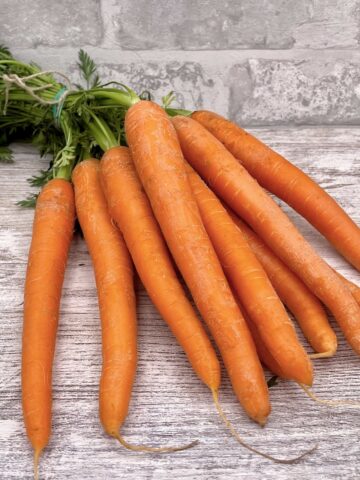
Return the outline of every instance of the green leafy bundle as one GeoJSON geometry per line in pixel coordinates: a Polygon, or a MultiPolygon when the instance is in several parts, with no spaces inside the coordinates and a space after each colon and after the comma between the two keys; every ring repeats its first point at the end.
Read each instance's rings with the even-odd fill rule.
{"type": "MultiPolygon", "coordinates": [[[[38,150],[41,156],[49,156],[49,168],[39,172],[28,180],[31,186],[39,188],[52,178],[57,177],[70,178],[72,169],[79,160],[90,156],[98,158],[102,151],[98,141],[102,126],[107,125],[109,130],[100,143],[106,142],[106,137],[111,138],[110,143],[126,144],[124,124],[126,110],[140,99],[150,100],[153,96],[147,90],[138,95],[126,85],[117,82],[101,83],[95,62],[84,50],[80,50],[77,65],[81,74],[82,84],[73,84],[64,74],[57,74],[63,81],[55,80],[56,72],[43,72],[39,66],[33,63],[27,64],[14,58],[6,47],[0,45],[0,162],[12,162],[12,156],[9,144],[16,141],[31,142],[38,150]]],[[[164,109],[171,115],[192,113],[187,111],[170,108],[175,96],[173,91],[161,99],[164,109]]],[[[19,204],[32,207],[35,203],[37,194],[33,194],[19,204]]]]}

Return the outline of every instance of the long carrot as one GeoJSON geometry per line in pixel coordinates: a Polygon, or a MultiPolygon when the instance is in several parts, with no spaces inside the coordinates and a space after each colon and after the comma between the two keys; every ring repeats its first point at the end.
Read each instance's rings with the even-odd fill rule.
{"type": "Polygon", "coordinates": [[[232,219],[244,235],[251,248],[267,273],[270,280],[280,298],[293,314],[297,320],[305,336],[314,350],[323,356],[331,356],[336,352],[337,346],[337,339],[335,334],[328,321],[326,313],[321,303],[316,296],[312,294],[306,285],[281,261],[253,230],[252,230],[238,217],[228,209],[232,219]]]}
{"type": "Polygon", "coordinates": [[[223,145],[207,130],[199,123],[191,118],[178,116],[173,118],[173,122],[176,128],[185,157],[189,162],[207,181],[215,192],[241,217],[252,227],[272,250],[306,283],[309,288],[333,313],[349,343],[356,352],[360,354],[360,308],[349,290],[331,269],[316,253],[310,245],[301,235],[279,206],[275,203],[223,145]]]}
{"type": "Polygon", "coordinates": [[[262,186],[282,199],[297,211],[325,236],[347,260],[360,270],[360,229],[332,197],[328,194],[304,172],[250,134],[235,124],[214,113],[205,111],[201,111],[192,113],[192,118],[199,122],[224,144],[227,149],[237,158],[253,177],[257,179],[262,186]]]}
{"type": "MultiPolygon", "coordinates": [[[[153,214],[148,200],[143,190],[127,148],[123,147],[118,147],[109,149],[101,161],[102,182],[106,193],[110,212],[115,220],[121,228],[143,282],[147,289],[149,294],[183,347],[193,367],[212,392],[215,404],[221,418],[241,444],[252,451],[270,459],[288,463],[289,461],[278,460],[256,450],[244,443],[227,419],[218,400],[218,392],[220,380],[220,374],[218,362],[209,341],[191,307],[185,297],[176,277],[161,233],[153,214]]],[[[240,354],[240,351],[235,351],[234,357],[240,354]]],[[[297,457],[289,462],[297,461],[297,457]]]]}
{"type": "Polygon", "coordinates": [[[63,179],[57,178],[48,182],[40,193],[36,205],[31,245],[29,254],[24,297],[24,318],[22,348],[22,399],[24,419],[28,437],[34,449],[34,463],[35,475],[37,479],[37,467],[40,454],[47,444],[50,436],[51,428],[52,384],[52,366],[54,354],[59,313],[60,300],[65,268],[73,231],[75,216],[74,196],[71,184],[63,179]]]}
{"type": "Polygon", "coordinates": [[[75,190],[76,211],[93,263],[95,274],[102,326],[103,364],[100,385],[100,418],[105,431],[130,450],[164,453],[177,451],[189,447],[150,447],[142,445],[130,445],[119,433],[127,414],[136,371],[137,353],[136,303],[133,284],[133,268],[129,253],[121,234],[112,221],[101,185],[99,171],[99,161],[92,159],[80,162],[73,172],[72,178],[75,190]]]}
{"type": "Polygon", "coordinates": [[[127,139],[137,171],[150,200],[152,207],[168,245],[202,315],[208,325],[221,353],[235,392],[248,415],[259,423],[264,424],[270,411],[267,387],[262,369],[250,334],[222,271],[220,264],[202,223],[198,209],[189,184],[182,155],[175,131],[165,113],[159,106],[147,101],[141,101],[129,109],[126,115],[125,124],[127,139]]]}
{"type": "Polygon", "coordinates": [[[133,285],[133,270],[131,260],[121,235],[112,222],[108,212],[105,198],[101,189],[98,171],[100,163],[96,160],[90,159],[80,162],[73,172],[72,176],[75,192],[76,209],[81,228],[93,262],[96,281],[102,327],[103,362],[100,386],[100,418],[106,432],[113,437],[118,437],[120,428],[126,417],[131,396],[132,387],[136,373],[137,351],[136,303],[133,285]]]}
{"type": "Polygon", "coordinates": [[[190,362],[196,372],[205,384],[211,389],[218,389],[220,382],[220,366],[213,348],[205,331],[195,313],[182,288],[172,265],[165,243],[158,225],[152,213],[150,205],[137,175],[127,147],[114,147],[106,152],[100,163],[102,182],[108,203],[110,213],[122,232],[140,277],[149,295],[162,316],[169,326],[187,355],[190,362]]]}
{"type": "Polygon", "coordinates": [[[264,269],[247,242],[245,237],[215,195],[204,183],[195,171],[187,164],[188,176],[204,225],[222,265],[224,272],[250,318],[256,326],[263,341],[283,371],[286,377],[308,385],[312,385],[312,368],[310,360],[299,342],[294,328],[264,269]]]}

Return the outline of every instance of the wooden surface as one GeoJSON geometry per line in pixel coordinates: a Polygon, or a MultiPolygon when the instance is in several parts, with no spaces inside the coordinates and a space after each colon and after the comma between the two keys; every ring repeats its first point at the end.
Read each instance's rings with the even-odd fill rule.
{"type": "MultiPolygon", "coordinates": [[[[263,430],[248,420],[238,404],[224,372],[220,399],[225,411],[246,440],[254,446],[280,457],[296,455],[319,441],[319,450],[296,465],[279,465],[254,455],[237,444],[222,425],[213,407],[210,393],[194,375],[182,352],[140,285],[138,289],[139,355],[138,372],[129,415],[122,431],[128,442],[156,445],[174,445],[199,439],[199,446],[187,451],[168,455],[154,455],[128,452],[103,433],[98,418],[98,385],[101,361],[99,317],[91,263],[84,241],[79,237],[74,237],[64,286],[54,372],[53,435],[41,461],[41,479],[56,479],[203,480],[222,480],[353,479],[360,478],[359,410],[348,408],[329,408],[315,404],[304,395],[297,385],[283,382],[271,389],[272,412],[267,426],[263,430]]],[[[30,188],[24,180],[44,163],[29,146],[15,145],[15,164],[1,165],[0,214],[0,353],[0,479],[32,479],[32,453],[26,438],[22,421],[20,399],[20,373],[23,283],[31,232],[33,211],[16,208],[15,202],[25,197],[30,188]]],[[[257,128],[253,132],[293,160],[332,194],[356,221],[360,223],[360,128],[308,128],[257,128]]],[[[360,363],[339,333],[339,349],[335,358],[316,362],[315,393],[324,398],[360,398],[360,363]]],[[[344,262],[318,233],[303,220],[290,211],[291,216],[305,235],[325,258],[342,273],[360,284],[360,275],[344,262]]]]}

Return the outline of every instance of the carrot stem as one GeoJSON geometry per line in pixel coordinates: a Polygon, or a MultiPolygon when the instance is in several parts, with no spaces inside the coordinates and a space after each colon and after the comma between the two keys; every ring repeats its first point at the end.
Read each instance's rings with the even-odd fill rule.
{"type": "Polygon", "coordinates": [[[134,91],[130,89],[127,89],[127,93],[118,89],[106,89],[102,88],[100,89],[95,89],[91,90],[91,94],[97,98],[101,98],[110,99],[120,106],[127,108],[129,108],[140,100],[140,99],[134,91]]]}
{"type": "Polygon", "coordinates": [[[69,115],[67,112],[63,111],[60,117],[60,122],[61,126],[65,139],[65,146],[57,154],[54,160],[53,173],[54,178],[63,179],[70,182],[72,170],[75,163],[76,157],[76,129],[73,124],[69,115]]]}
{"type": "Polygon", "coordinates": [[[118,146],[118,143],[116,139],[108,125],[101,118],[97,116],[91,111],[89,111],[91,117],[91,121],[86,122],[89,129],[91,133],[102,150],[105,152],[109,150],[114,147],[118,146]]]}
{"type": "Polygon", "coordinates": [[[179,115],[184,116],[190,116],[193,112],[189,110],[183,109],[177,109],[169,107],[165,108],[166,113],[171,117],[179,115]]]}

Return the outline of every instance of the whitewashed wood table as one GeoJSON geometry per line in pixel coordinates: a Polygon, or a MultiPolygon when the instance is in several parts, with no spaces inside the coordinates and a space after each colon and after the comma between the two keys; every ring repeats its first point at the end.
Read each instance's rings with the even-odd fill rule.
{"type": "MultiPolygon", "coordinates": [[[[223,408],[244,438],[255,447],[281,457],[293,456],[319,441],[319,449],[296,465],[278,465],[252,454],[237,444],[220,422],[207,389],[196,377],[172,335],[150,302],[142,287],[138,286],[139,353],[138,372],[129,414],[122,432],[129,442],[156,445],[177,445],[199,438],[199,445],[190,450],[173,454],[153,455],[126,451],[115,441],[104,434],[98,420],[98,386],[101,364],[100,326],[95,286],[90,259],[83,238],[74,237],[64,285],[54,371],[53,435],[41,461],[41,479],[67,479],[192,480],[221,480],[360,479],[360,423],[359,410],[348,408],[331,408],[315,404],[293,383],[281,383],[271,389],[272,413],[266,428],[261,429],[247,419],[235,398],[224,371],[221,394],[223,408]]],[[[30,191],[25,179],[46,162],[39,160],[37,153],[28,146],[15,145],[15,164],[1,165],[0,214],[0,471],[0,479],[32,479],[32,453],[26,438],[22,420],[20,398],[20,373],[23,283],[31,232],[33,212],[14,205],[30,191]]],[[[356,221],[360,223],[360,127],[338,128],[259,128],[252,131],[300,166],[332,194],[356,221]]],[[[360,398],[360,359],[353,354],[336,327],[339,337],[339,349],[335,358],[316,362],[315,392],[322,397],[360,398]]],[[[314,229],[287,208],[289,214],[318,251],[336,268],[350,279],[360,283],[360,277],[328,244],[314,229]]]]}

